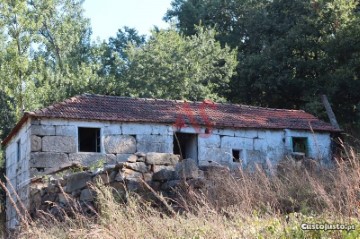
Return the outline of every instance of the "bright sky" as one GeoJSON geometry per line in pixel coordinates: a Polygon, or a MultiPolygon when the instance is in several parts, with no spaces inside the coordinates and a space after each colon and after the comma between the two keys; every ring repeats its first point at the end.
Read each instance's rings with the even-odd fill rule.
{"type": "Polygon", "coordinates": [[[84,5],[86,17],[90,18],[93,32],[92,40],[96,40],[98,36],[102,40],[106,40],[110,37],[114,37],[118,29],[127,26],[137,29],[139,33],[148,35],[153,26],[155,25],[161,28],[165,28],[169,25],[162,20],[162,19],[166,12],[170,7],[171,0],[85,0],[84,5]]]}

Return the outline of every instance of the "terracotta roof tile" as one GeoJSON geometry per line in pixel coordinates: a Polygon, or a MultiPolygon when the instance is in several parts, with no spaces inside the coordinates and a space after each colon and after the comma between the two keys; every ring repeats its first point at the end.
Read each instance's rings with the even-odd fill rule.
{"type": "Polygon", "coordinates": [[[61,103],[55,104],[42,110],[33,112],[36,117],[79,119],[114,121],[139,122],[169,123],[174,124],[179,117],[182,117],[186,123],[191,124],[189,115],[193,115],[199,125],[207,125],[206,118],[214,126],[224,128],[228,127],[241,128],[256,128],[279,129],[300,129],[309,130],[311,128],[316,131],[339,131],[328,123],[322,121],[310,114],[300,110],[296,110],[274,109],[242,105],[232,104],[212,103],[211,101],[197,102],[190,102],[175,100],[165,100],[96,95],[85,94],[79,96],[73,97],[61,103]]]}
{"type": "Polygon", "coordinates": [[[191,102],[176,100],[169,100],[136,98],[85,94],[67,99],[63,102],[54,104],[48,107],[31,112],[26,113],[7,137],[3,140],[2,145],[6,145],[21,127],[24,122],[30,117],[47,118],[56,118],[82,120],[116,121],[121,122],[144,122],[176,124],[180,118],[187,124],[194,124],[205,126],[211,126],[217,128],[253,128],[276,129],[292,129],[337,132],[341,132],[328,123],[322,121],[312,115],[301,110],[274,109],[234,104],[216,103],[206,100],[203,102],[191,102]]]}

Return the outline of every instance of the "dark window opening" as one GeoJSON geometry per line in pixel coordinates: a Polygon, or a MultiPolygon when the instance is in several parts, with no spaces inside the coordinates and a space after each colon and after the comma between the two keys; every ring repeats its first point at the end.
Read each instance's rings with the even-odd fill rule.
{"type": "Polygon", "coordinates": [[[307,155],[307,138],[305,137],[293,137],[292,140],[293,148],[293,152],[298,153],[304,153],[302,154],[307,155]]]}
{"type": "Polygon", "coordinates": [[[44,172],[45,170],[45,168],[43,167],[36,167],[36,170],[39,172],[44,172]]]}
{"type": "Polygon", "coordinates": [[[240,154],[241,150],[237,150],[233,149],[232,152],[232,154],[233,162],[238,163],[240,163],[240,154]]]}
{"type": "Polygon", "coordinates": [[[78,130],[78,142],[79,152],[100,152],[100,128],[85,128],[79,127],[78,130]]]}
{"type": "Polygon", "coordinates": [[[197,145],[197,136],[196,134],[182,133],[175,133],[174,136],[174,140],[173,138],[174,145],[173,150],[174,154],[180,154],[183,159],[190,158],[197,161],[197,150],[198,152],[197,145]]]}
{"type": "Polygon", "coordinates": [[[19,139],[16,144],[17,146],[17,150],[16,148],[17,152],[17,162],[20,162],[21,158],[21,142],[19,139]]]}

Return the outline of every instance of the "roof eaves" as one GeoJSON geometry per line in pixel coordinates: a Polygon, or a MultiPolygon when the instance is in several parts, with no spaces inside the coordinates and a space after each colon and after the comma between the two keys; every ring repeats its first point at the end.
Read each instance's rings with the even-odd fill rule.
{"type": "Polygon", "coordinates": [[[8,135],[1,143],[1,144],[4,148],[16,134],[22,128],[23,124],[27,122],[28,119],[35,115],[35,113],[33,112],[25,112],[23,116],[13,129],[11,131],[8,135]]]}

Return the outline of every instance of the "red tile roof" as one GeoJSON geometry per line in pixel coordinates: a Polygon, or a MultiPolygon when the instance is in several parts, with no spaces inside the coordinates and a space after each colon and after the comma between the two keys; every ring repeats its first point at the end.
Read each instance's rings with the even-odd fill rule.
{"type": "MultiPolygon", "coordinates": [[[[76,96],[43,109],[37,110],[33,112],[26,113],[23,117],[48,118],[56,118],[82,120],[96,120],[107,121],[156,123],[181,124],[181,118],[185,124],[195,124],[206,126],[210,125],[215,128],[253,128],[276,129],[292,129],[321,131],[338,132],[339,130],[327,123],[320,120],[314,116],[301,110],[274,109],[234,104],[230,104],[214,103],[208,100],[201,102],[192,102],[169,100],[150,99],[84,94],[85,95],[76,96]],[[193,122],[191,119],[193,115],[193,122]]],[[[10,139],[13,132],[2,142],[4,146],[10,139]]]]}

